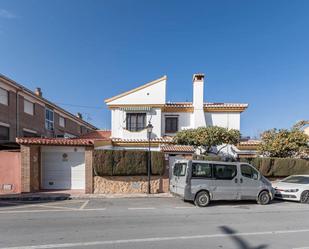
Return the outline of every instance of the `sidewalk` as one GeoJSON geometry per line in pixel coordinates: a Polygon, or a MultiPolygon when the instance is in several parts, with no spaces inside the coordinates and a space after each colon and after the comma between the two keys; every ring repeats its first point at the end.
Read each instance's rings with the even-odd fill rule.
{"type": "Polygon", "coordinates": [[[139,193],[133,194],[135,193],[129,194],[85,194],[79,191],[73,191],[48,191],[31,193],[11,194],[0,194],[0,201],[41,201],[45,200],[55,201],[75,199],[102,199],[107,198],[105,199],[112,198],[163,198],[172,197],[171,193],[149,194],[139,193]]]}

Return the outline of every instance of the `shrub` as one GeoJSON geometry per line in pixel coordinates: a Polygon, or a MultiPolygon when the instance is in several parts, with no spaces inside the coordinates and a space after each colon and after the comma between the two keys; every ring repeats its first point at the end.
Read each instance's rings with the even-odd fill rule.
{"type": "Polygon", "coordinates": [[[151,159],[152,165],[151,163],[152,167],[151,170],[152,174],[157,175],[163,175],[165,172],[165,162],[164,153],[158,152],[152,152],[151,155],[152,155],[151,159]]]}
{"type": "Polygon", "coordinates": [[[199,160],[214,161],[223,161],[221,157],[219,156],[212,155],[214,156],[208,155],[193,155],[193,159],[195,160],[199,160]]]}
{"type": "MultiPolygon", "coordinates": [[[[93,166],[95,175],[102,176],[119,176],[142,175],[147,175],[148,151],[135,151],[131,150],[127,151],[123,150],[95,150],[93,154],[93,166]]],[[[151,171],[153,175],[163,175],[165,171],[165,165],[164,154],[161,152],[151,152],[152,162],[152,166],[151,171]]]]}
{"type": "Polygon", "coordinates": [[[264,176],[271,177],[283,177],[295,174],[309,174],[309,161],[301,159],[283,158],[256,158],[252,160],[251,164],[257,168],[264,176]]]}

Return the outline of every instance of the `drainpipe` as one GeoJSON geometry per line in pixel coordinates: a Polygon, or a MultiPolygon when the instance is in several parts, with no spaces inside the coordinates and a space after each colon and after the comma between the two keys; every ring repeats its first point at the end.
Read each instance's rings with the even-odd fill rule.
{"type": "Polygon", "coordinates": [[[16,90],[16,137],[19,137],[19,94],[17,94],[21,91],[20,90],[16,90]]]}

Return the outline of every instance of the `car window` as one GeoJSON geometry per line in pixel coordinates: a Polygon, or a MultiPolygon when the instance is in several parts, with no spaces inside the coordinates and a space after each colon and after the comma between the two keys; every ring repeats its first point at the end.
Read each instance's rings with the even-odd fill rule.
{"type": "Polygon", "coordinates": [[[214,177],[217,179],[230,180],[234,178],[237,174],[237,166],[235,165],[231,165],[217,164],[213,164],[214,177]]]}
{"type": "Polygon", "coordinates": [[[290,176],[282,180],[282,182],[290,183],[303,184],[309,184],[309,177],[305,176],[290,176]]]}
{"type": "Polygon", "coordinates": [[[242,165],[241,166],[241,173],[243,177],[244,175],[244,177],[257,180],[258,178],[258,173],[255,169],[248,165],[244,164],[242,165]]]}
{"type": "Polygon", "coordinates": [[[192,163],[192,177],[199,177],[208,178],[212,178],[212,172],[211,165],[207,163],[192,163]]]}
{"type": "Polygon", "coordinates": [[[186,165],[188,164],[184,163],[177,163],[174,165],[173,174],[175,176],[185,176],[186,172],[186,165]]]}

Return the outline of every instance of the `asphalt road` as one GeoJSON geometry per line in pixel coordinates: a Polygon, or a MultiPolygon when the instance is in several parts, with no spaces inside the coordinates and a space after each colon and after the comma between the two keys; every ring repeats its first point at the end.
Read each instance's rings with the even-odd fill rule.
{"type": "Polygon", "coordinates": [[[288,248],[309,249],[309,205],[290,202],[278,202],[265,206],[258,205],[253,202],[222,202],[216,203],[206,208],[197,208],[176,198],[124,198],[122,199],[77,200],[42,203],[0,202],[0,249],[9,248],[37,249],[50,248],[86,248],[129,249],[146,248],[161,249],[165,248],[190,249],[198,248],[255,249],[274,248],[283,249],[288,248]]]}

